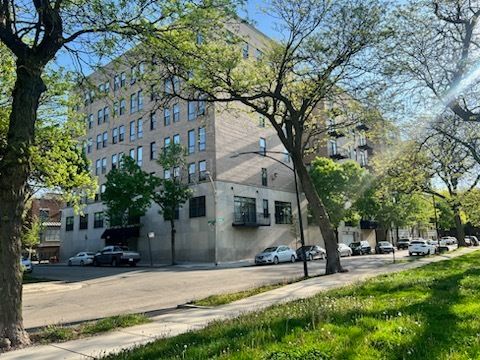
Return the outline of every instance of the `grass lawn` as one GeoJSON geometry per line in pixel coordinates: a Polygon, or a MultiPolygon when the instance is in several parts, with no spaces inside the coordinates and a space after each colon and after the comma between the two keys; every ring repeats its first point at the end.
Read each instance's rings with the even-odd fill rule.
{"type": "Polygon", "coordinates": [[[48,326],[29,335],[31,339],[34,343],[40,343],[45,344],[55,342],[67,341],[81,338],[114,330],[118,328],[123,328],[146,323],[151,321],[146,316],[137,314],[129,314],[125,315],[113,316],[96,321],[86,322],[79,325],[71,326],[60,326],[54,325],[48,326]]]}
{"type": "Polygon", "coordinates": [[[38,278],[27,273],[24,273],[23,276],[23,284],[37,283],[42,282],[47,282],[54,281],[54,280],[43,278],[38,278]]]}
{"type": "Polygon", "coordinates": [[[109,357],[109,359],[230,359],[299,360],[342,359],[451,359],[480,359],[480,251],[457,258],[428,265],[421,268],[372,279],[362,284],[322,293],[310,299],[292,302],[225,322],[217,322],[202,330],[181,335],[174,338],[159,340],[149,345],[109,357]]]}

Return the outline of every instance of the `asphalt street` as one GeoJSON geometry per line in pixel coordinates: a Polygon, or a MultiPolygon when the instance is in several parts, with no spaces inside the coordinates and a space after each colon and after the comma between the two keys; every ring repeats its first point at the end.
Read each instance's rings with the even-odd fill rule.
{"type": "MultiPolygon", "coordinates": [[[[214,294],[238,291],[270,283],[276,283],[293,279],[303,276],[303,264],[299,262],[276,265],[254,266],[231,268],[217,268],[172,266],[157,268],[139,267],[135,268],[89,267],[69,267],[61,265],[39,265],[35,267],[33,276],[60,280],[57,282],[28,284],[24,286],[24,324],[28,329],[52,324],[68,323],[127,313],[147,312],[174,308],[178,305],[214,294]]],[[[392,254],[388,255],[369,255],[341,259],[343,264],[347,269],[374,269],[392,263],[392,254]]],[[[308,263],[310,275],[324,274],[325,260],[316,260],[308,263]]],[[[408,257],[407,251],[397,251],[396,258],[401,260],[408,257]]]]}

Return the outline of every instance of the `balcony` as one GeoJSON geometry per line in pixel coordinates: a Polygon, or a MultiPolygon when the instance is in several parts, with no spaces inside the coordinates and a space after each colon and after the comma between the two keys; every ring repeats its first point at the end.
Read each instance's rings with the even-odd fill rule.
{"type": "Polygon", "coordinates": [[[335,129],[329,129],[327,132],[330,137],[336,138],[340,138],[345,136],[345,134],[335,129]]]}
{"type": "Polygon", "coordinates": [[[369,141],[363,141],[365,142],[361,142],[357,147],[358,149],[363,150],[372,150],[372,148],[368,142],[369,141]]]}
{"type": "Polygon", "coordinates": [[[349,158],[347,151],[342,150],[338,150],[333,153],[329,155],[331,159],[338,160],[345,159],[349,158]]]}
{"type": "Polygon", "coordinates": [[[269,226],[271,225],[270,214],[259,213],[253,212],[234,212],[234,217],[233,221],[232,226],[239,227],[250,227],[269,226]]]}
{"type": "Polygon", "coordinates": [[[377,229],[378,227],[378,222],[371,220],[360,220],[360,228],[363,229],[377,229]]]}
{"type": "Polygon", "coordinates": [[[357,130],[366,131],[370,130],[369,129],[369,128],[366,124],[362,123],[361,123],[356,126],[357,130]]]}

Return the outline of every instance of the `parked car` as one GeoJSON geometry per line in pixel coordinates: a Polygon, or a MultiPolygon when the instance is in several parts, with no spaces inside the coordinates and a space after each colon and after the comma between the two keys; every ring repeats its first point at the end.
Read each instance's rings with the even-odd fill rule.
{"type": "Polygon", "coordinates": [[[390,242],[385,241],[381,241],[376,245],[375,252],[377,254],[386,254],[395,252],[395,250],[393,246],[390,242]]]}
{"type": "Polygon", "coordinates": [[[339,243],[337,247],[337,249],[339,253],[340,257],[349,256],[353,255],[352,254],[352,250],[350,247],[343,243],[339,243]]]}
{"type": "Polygon", "coordinates": [[[444,237],[440,238],[440,244],[443,245],[453,245],[457,244],[457,239],[453,237],[449,236],[444,237]]]}
{"type": "Polygon", "coordinates": [[[480,243],[477,237],[475,236],[465,236],[465,239],[469,238],[472,244],[472,246],[479,246],[480,244],[480,243]]]}
{"type": "Polygon", "coordinates": [[[20,258],[21,266],[23,270],[23,272],[30,273],[34,272],[33,271],[33,266],[31,260],[25,257],[21,257],[23,258],[20,258]]]}
{"type": "Polygon", "coordinates": [[[410,244],[410,239],[408,238],[402,238],[397,241],[397,249],[399,250],[408,249],[408,248],[410,244]]]}
{"type": "Polygon", "coordinates": [[[117,246],[106,246],[103,250],[95,254],[93,261],[93,266],[98,266],[106,264],[113,266],[117,266],[123,264],[127,264],[131,266],[135,266],[140,260],[140,255],[136,252],[128,251],[128,248],[117,246]]]}
{"type": "Polygon", "coordinates": [[[354,255],[359,255],[370,254],[371,252],[371,247],[368,241],[361,241],[359,242],[353,242],[348,246],[351,248],[353,256],[354,255]]]}
{"type": "Polygon", "coordinates": [[[68,266],[77,265],[83,266],[85,265],[89,265],[93,264],[95,253],[91,252],[79,252],[74,256],[69,258],[68,262],[68,266]]]}
{"type": "Polygon", "coordinates": [[[297,258],[295,251],[289,247],[284,245],[276,246],[267,248],[260,253],[255,256],[255,264],[268,264],[270,263],[277,264],[281,262],[295,262],[297,258]]]}
{"type": "Polygon", "coordinates": [[[410,257],[411,256],[415,254],[420,255],[424,255],[435,254],[436,248],[434,245],[429,244],[426,240],[420,239],[416,239],[411,241],[408,249],[410,257]]]}
{"type": "Polygon", "coordinates": [[[301,247],[296,250],[296,253],[297,259],[303,261],[303,248],[305,249],[305,253],[307,261],[308,260],[320,259],[324,260],[326,256],[326,252],[325,249],[321,248],[320,246],[314,245],[306,245],[302,247],[301,247]]]}
{"type": "Polygon", "coordinates": [[[472,240],[470,238],[466,237],[464,238],[465,244],[467,247],[473,246],[472,240]]]}

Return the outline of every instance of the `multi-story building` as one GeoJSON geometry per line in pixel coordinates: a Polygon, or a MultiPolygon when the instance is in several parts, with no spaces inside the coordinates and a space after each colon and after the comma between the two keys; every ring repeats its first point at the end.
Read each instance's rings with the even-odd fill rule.
{"type": "MultiPolygon", "coordinates": [[[[154,232],[154,238],[150,241],[152,257],[155,263],[170,262],[170,225],[159,213],[159,208],[154,204],[140,220],[141,226],[122,229],[110,229],[104,215],[105,207],[101,200],[107,173],[118,165],[123,156],[131,156],[147,172],[162,176],[172,176],[169,169],[162,169],[156,161],[158,152],[174,142],[186,147],[188,166],[182,170],[193,191],[193,197],[179,210],[176,226],[176,259],[180,262],[226,262],[252,259],[255,253],[269,246],[281,244],[297,247],[293,218],[297,216],[293,173],[285,166],[267,157],[256,154],[236,155],[252,151],[272,151],[271,156],[288,164],[290,160],[274,130],[268,126],[263,118],[246,111],[239,107],[191,101],[172,100],[167,103],[159,102],[154,92],[135,75],[147,71],[143,61],[130,68],[113,63],[89,77],[89,82],[97,84],[97,89],[86,93],[82,109],[87,120],[87,134],[85,138],[85,151],[92,164],[92,172],[98,178],[99,193],[95,200],[86,204],[82,215],[75,214],[72,208],[66,207],[62,213],[61,257],[64,259],[76,252],[84,250],[94,251],[129,237],[128,245],[140,252],[144,260],[148,261],[150,256],[148,234],[154,232]]],[[[251,26],[240,22],[237,30],[246,40],[241,50],[244,57],[260,56],[266,37],[251,26]]],[[[162,91],[168,92],[168,86],[176,86],[176,81],[166,81],[162,91]]],[[[302,195],[302,205],[306,224],[306,201],[302,195]]]]}

